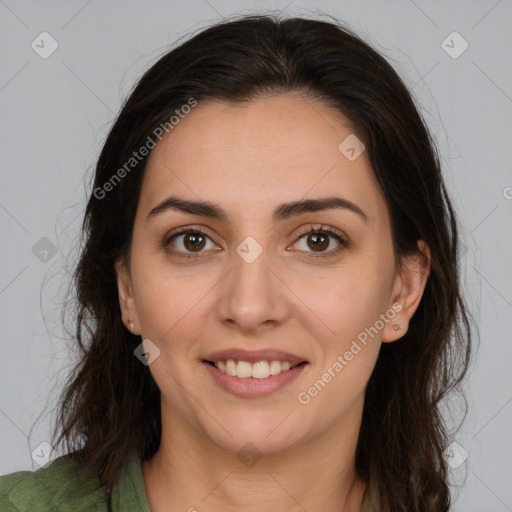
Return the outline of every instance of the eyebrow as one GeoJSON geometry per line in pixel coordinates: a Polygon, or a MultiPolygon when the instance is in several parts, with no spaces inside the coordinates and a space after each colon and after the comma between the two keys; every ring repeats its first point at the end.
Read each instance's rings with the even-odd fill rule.
{"type": "MultiPolygon", "coordinates": [[[[362,218],[366,224],[368,217],[364,211],[354,203],[346,199],[339,197],[325,197],[327,198],[309,199],[301,200],[283,203],[273,210],[272,218],[275,223],[305,213],[337,209],[342,209],[354,212],[362,218]]],[[[164,212],[171,210],[175,210],[190,214],[207,217],[219,220],[223,222],[227,222],[229,217],[226,211],[216,204],[206,201],[184,199],[174,196],[170,196],[153,208],[148,214],[146,219],[147,221],[156,216],[164,212]]]]}

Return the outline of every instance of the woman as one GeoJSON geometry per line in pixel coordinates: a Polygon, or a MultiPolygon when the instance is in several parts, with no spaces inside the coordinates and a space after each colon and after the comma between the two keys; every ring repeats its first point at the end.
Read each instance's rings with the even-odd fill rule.
{"type": "Polygon", "coordinates": [[[281,511],[326,510],[351,512],[448,511],[450,504],[447,465],[442,455],[450,440],[439,409],[441,399],[461,382],[469,363],[471,341],[468,315],[459,286],[457,223],[443,180],[435,146],[404,84],[386,60],[342,24],[298,18],[281,20],[268,16],[247,16],[208,28],[163,56],[139,81],[112,128],[101,153],[83,227],[84,243],[75,278],[79,307],[76,336],[83,355],[64,392],[53,446],[64,443],[69,453],[36,473],[20,472],[0,478],[0,510],[12,510],[281,511]]]}

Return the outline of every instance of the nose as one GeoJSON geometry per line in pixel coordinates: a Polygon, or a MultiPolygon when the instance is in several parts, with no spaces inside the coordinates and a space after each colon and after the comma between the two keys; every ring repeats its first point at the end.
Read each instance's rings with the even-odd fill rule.
{"type": "Polygon", "coordinates": [[[217,309],[217,313],[220,321],[245,332],[254,332],[278,326],[288,318],[290,313],[290,308],[287,296],[290,292],[283,282],[275,265],[267,258],[266,249],[253,261],[245,259],[234,250],[231,256],[231,271],[222,281],[217,309]]]}

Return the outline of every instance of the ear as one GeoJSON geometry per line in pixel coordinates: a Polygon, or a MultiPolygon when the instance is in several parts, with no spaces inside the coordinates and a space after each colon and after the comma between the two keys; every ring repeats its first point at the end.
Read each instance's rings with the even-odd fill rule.
{"type": "Polygon", "coordinates": [[[428,246],[423,240],[419,240],[417,244],[422,254],[417,254],[406,257],[402,261],[401,269],[395,278],[392,295],[393,310],[398,312],[394,318],[386,324],[382,337],[382,342],[392,342],[404,336],[408,329],[411,317],[413,316],[419,305],[423,294],[430,271],[431,252],[428,246]],[[401,327],[398,331],[394,328],[397,323],[401,327]]]}
{"type": "Polygon", "coordinates": [[[130,272],[128,265],[124,259],[120,259],[115,261],[115,267],[117,278],[118,293],[123,322],[127,329],[134,334],[138,335],[141,333],[139,320],[134,299],[132,282],[130,272]],[[133,328],[131,327],[131,323],[133,323],[133,328]]]}

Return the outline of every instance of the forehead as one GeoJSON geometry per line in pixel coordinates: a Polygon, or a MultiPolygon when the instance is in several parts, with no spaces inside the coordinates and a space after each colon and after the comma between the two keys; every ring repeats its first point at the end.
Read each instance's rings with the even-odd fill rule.
{"type": "Polygon", "coordinates": [[[260,98],[244,104],[232,104],[216,100],[202,101],[174,127],[153,149],[148,162],[140,199],[140,210],[147,212],[169,194],[221,203],[235,215],[245,215],[254,207],[259,211],[267,204],[269,211],[275,204],[299,199],[340,195],[361,206],[370,217],[379,217],[386,207],[365,152],[354,160],[349,160],[339,147],[347,138],[355,136],[349,122],[336,111],[321,102],[292,93],[260,98]]]}

